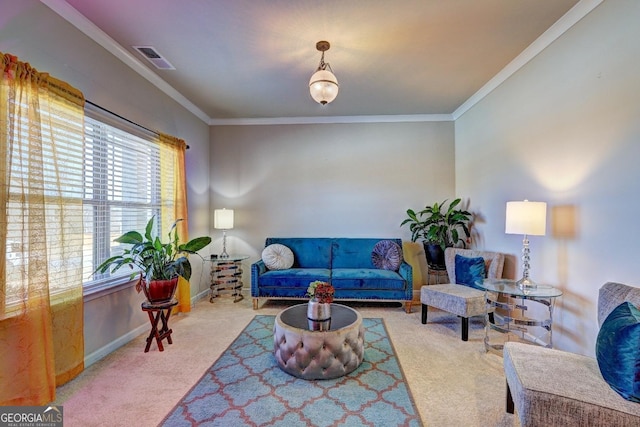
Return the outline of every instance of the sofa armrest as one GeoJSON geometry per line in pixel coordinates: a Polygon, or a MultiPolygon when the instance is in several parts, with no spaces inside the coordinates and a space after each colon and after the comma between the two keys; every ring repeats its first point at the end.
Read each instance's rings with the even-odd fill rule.
{"type": "Polygon", "coordinates": [[[413,298],[413,279],[412,266],[405,261],[403,261],[400,266],[398,272],[402,278],[406,281],[408,285],[406,289],[406,296],[409,297],[409,300],[413,298]]]}
{"type": "Polygon", "coordinates": [[[258,280],[260,275],[264,274],[267,270],[266,266],[263,261],[264,260],[259,260],[251,265],[251,295],[255,297],[259,296],[258,287],[258,280]]]}

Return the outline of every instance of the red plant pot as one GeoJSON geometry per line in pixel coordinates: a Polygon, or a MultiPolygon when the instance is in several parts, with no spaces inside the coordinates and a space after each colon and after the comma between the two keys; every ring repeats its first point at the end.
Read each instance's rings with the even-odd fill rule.
{"type": "Polygon", "coordinates": [[[161,303],[170,301],[174,296],[177,288],[178,276],[168,280],[153,280],[147,283],[143,278],[142,281],[142,288],[147,299],[151,303],[161,303]]]}

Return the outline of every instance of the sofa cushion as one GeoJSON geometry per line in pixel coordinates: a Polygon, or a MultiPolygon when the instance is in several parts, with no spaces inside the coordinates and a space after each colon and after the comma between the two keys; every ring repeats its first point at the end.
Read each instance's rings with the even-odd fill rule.
{"type": "Polygon", "coordinates": [[[300,296],[304,295],[310,283],[317,280],[329,282],[331,274],[330,269],[310,268],[292,268],[284,270],[271,270],[266,272],[260,276],[260,287],[275,287],[298,288],[302,291],[300,296]]]}
{"type": "Polygon", "coordinates": [[[456,284],[437,284],[435,285],[422,286],[420,290],[420,300],[422,304],[440,309],[466,318],[474,316],[484,315],[486,312],[486,303],[484,291],[465,286],[461,286],[456,284]]]}
{"type": "Polygon", "coordinates": [[[388,289],[401,290],[405,288],[405,281],[397,272],[372,268],[370,269],[355,268],[351,269],[347,268],[338,268],[332,270],[332,275],[331,282],[335,289],[337,298],[342,298],[339,289],[356,289],[369,290],[388,289]]]}
{"type": "Polygon", "coordinates": [[[397,272],[403,260],[402,248],[396,243],[390,240],[382,240],[375,244],[371,255],[371,259],[373,264],[376,268],[395,271],[397,272]]]}
{"type": "Polygon", "coordinates": [[[373,263],[371,254],[375,245],[382,240],[389,240],[401,245],[401,239],[365,238],[337,238],[333,239],[332,252],[331,268],[359,268],[372,269],[376,268],[373,263]]]}
{"type": "Polygon", "coordinates": [[[287,246],[294,253],[294,268],[323,268],[327,269],[331,268],[331,255],[332,239],[328,238],[282,238],[272,237],[266,239],[265,247],[272,244],[277,243],[287,246]]]}
{"type": "Polygon", "coordinates": [[[482,281],[485,277],[485,260],[481,257],[466,257],[456,254],[455,257],[455,276],[456,284],[460,284],[471,287],[476,288],[475,281],[482,281]]]}
{"type": "Polygon", "coordinates": [[[604,321],[598,334],[596,345],[596,354],[599,368],[604,379],[614,390],[627,400],[640,403],[640,310],[629,302],[623,302],[610,313],[604,321]]]}
{"type": "Polygon", "coordinates": [[[277,243],[266,246],[262,252],[261,257],[266,267],[270,270],[280,270],[292,268],[294,261],[294,256],[292,251],[287,246],[277,243]]]}

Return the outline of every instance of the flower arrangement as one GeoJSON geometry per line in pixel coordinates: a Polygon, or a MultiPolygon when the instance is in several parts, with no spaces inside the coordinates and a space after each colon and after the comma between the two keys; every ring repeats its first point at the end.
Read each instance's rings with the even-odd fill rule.
{"type": "Polygon", "coordinates": [[[314,281],[310,283],[306,293],[306,296],[320,303],[332,303],[334,298],[335,291],[333,286],[327,282],[321,281],[314,281]]]}

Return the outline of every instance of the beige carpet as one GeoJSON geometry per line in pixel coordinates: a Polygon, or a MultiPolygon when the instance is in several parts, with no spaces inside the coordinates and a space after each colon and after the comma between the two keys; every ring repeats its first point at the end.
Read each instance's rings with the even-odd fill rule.
{"type": "MultiPolygon", "coordinates": [[[[57,390],[56,405],[63,405],[65,427],[110,426],[156,426],[244,328],[255,314],[276,314],[291,303],[279,301],[266,302],[258,311],[252,310],[250,297],[234,304],[231,296],[223,296],[210,303],[207,298],[198,302],[192,311],[172,318],[173,345],[165,345],[165,352],[159,352],[154,342],[149,353],[143,353],[146,333],[88,368],[76,379],[57,390]]],[[[412,314],[406,314],[403,308],[359,303],[350,305],[360,311],[364,317],[383,317],[424,425],[432,427],[445,426],[518,426],[517,418],[504,412],[505,384],[501,356],[484,351],[482,324],[478,321],[470,322],[469,342],[460,341],[459,318],[440,311],[429,312],[429,325],[421,325],[419,304],[415,304],[412,314]]]]}

